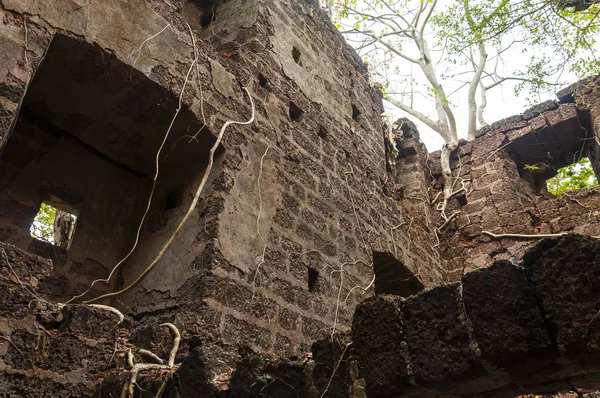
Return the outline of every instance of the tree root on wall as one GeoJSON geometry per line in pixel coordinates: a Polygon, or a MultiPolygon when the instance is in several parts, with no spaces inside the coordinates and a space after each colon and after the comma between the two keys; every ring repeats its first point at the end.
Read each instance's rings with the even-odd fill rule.
{"type": "MultiPolygon", "coordinates": [[[[180,333],[175,325],[168,323],[164,323],[158,326],[169,328],[173,337],[173,345],[166,366],[164,363],[165,361],[149,350],[141,349],[137,352],[141,355],[148,357],[154,361],[160,363],[134,363],[133,356],[130,349],[127,354],[127,360],[128,364],[131,368],[129,378],[124,384],[120,398],[134,398],[135,387],[139,373],[143,371],[157,371],[162,372],[166,371],[170,376],[179,368],[179,364],[175,365],[175,359],[178,351],[181,338],[180,333]]],[[[169,378],[166,378],[161,385],[154,398],[160,398],[166,388],[169,378]]]]}

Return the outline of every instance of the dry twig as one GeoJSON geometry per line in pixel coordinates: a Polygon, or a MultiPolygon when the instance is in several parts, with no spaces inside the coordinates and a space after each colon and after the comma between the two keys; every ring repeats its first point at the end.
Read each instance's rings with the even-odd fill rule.
{"type": "Polygon", "coordinates": [[[348,349],[352,343],[353,342],[348,342],[345,346],[343,351],[334,369],[333,370],[332,374],[328,381],[327,385],[325,389],[319,398],[323,398],[325,396],[329,389],[333,379],[348,349]]]}

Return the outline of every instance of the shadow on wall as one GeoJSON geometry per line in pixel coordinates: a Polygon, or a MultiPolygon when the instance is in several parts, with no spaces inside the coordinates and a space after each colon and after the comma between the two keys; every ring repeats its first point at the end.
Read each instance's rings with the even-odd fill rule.
{"type": "Polygon", "coordinates": [[[419,280],[416,275],[390,253],[373,251],[373,262],[375,278],[375,294],[391,294],[403,297],[412,296],[424,290],[424,286],[419,280]]]}
{"type": "MultiPolygon", "coordinates": [[[[151,189],[156,167],[156,155],[178,107],[178,96],[153,81],[160,81],[166,78],[158,67],[148,77],[100,48],[59,34],[54,39],[26,94],[14,129],[0,157],[0,240],[54,260],[54,284],[45,288],[59,297],[83,290],[91,280],[106,277],[111,269],[131,248],[151,189]],[[30,237],[30,227],[43,201],[79,217],[68,250],[30,237]]],[[[186,189],[192,179],[201,176],[207,165],[197,159],[205,159],[216,138],[185,106],[177,116],[160,156],[160,172],[149,215],[143,229],[168,233],[164,228],[170,218],[180,216],[176,209],[186,202],[186,189]]]]}

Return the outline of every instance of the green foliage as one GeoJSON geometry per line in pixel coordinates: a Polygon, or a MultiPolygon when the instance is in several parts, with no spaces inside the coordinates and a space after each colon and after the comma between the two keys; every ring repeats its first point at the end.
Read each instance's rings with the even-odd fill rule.
{"type": "Polygon", "coordinates": [[[458,0],[454,1],[412,0],[328,0],[334,11],[334,19],[347,38],[369,62],[372,78],[382,85],[387,81],[386,93],[406,103],[412,101],[413,96],[435,97],[436,91],[421,90],[413,85],[414,78],[409,59],[420,61],[422,57],[412,40],[429,11],[419,12],[434,7],[431,17],[423,28],[441,85],[445,87],[446,82],[451,81],[470,85],[482,50],[488,53],[481,84],[488,90],[508,80],[516,82],[515,95],[526,95],[529,102],[539,102],[541,94],[554,93],[557,87],[571,83],[572,77],[563,77],[565,71],[573,72],[579,79],[600,73],[600,63],[596,58],[597,40],[600,33],[600,2],[588,1],[586,9],[568,8],[559,0],[458,0]],[[521,65],[511,61],[508,50],[522,53],[522,59],[529,60],[521,65]]]}
{"type": "MultiPolygon", "coordinates": [[[[572,8],[559,8],[555,2],[548,0],[526,0],[518,1],[496,0],[460,0],[432,18],[432,28],[438,39],[438,45],[447,47],[448,57],[460,57],[464,66],[469,63],[475,48],[481,39],[492,56],[496,52],[498,58],[502,63],[502,53],[505,48],[512,46],[520,47],[521,51],[530,61],[522,67],[512,71],[511,77],[517,77],[520,82],[515,89],[515,94],[528,93],[530,102],[536,102],[540,93],[554,90],[553,85],[567,83],[548,78],[567,70],[582,78],[600,73],[600,64],[595,55],[596,40],[600,31],[600,4],[594,4],[584,10],[577,11],[572,8]]],[[[494,74],[499,61],[494,61],[494,74]]]]}
{"type": "Polygon", "coordinates": [[[42,203],[38,212],[31,226],[30,232],[32,237],[52,243],[54,242],[54,223],[56,215],[56,209],[53,207],[45,203],[42,203]]]}
{"type": "Polygon", "coordinates": [[[539,166],[535,165],[533,165],[525,164],[524,167],[527,170],[534,171],[539,170],[539,166]]]}
{"type": "Polygon", "coordinates": [[[561,196],[565,191],[576,190],[597,186],[598,182],[595,176],[589,160],[587,158],[583,158],[580,162],[572,164],[558,170],[558,175],[547,180],[547,188],[549,192],[556,196],[561,196]]]}

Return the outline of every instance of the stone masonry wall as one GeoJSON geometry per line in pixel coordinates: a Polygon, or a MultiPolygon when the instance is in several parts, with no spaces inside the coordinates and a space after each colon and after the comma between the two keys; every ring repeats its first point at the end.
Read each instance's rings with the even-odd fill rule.
{"type": "MultiPolygon", "coordinates": [[[[167,142],[168,149],[179,144],[174,138],[198,131],[206,137],[196,157],[205,160],[208,145],[227,120],[249,120],[252,109],[242,87],[248,87],[256,108],[255,122],[247,126],[232,125],[225,132],[216,162],[198,208],[169,251],[140,285],[110,303],[150,324],[168,321],[178,325],[185,341],[195,335],[207,344],[248,345],[254,350],[288,356],[306,352],[312,340],[339,331],[348,330],[355,305],[372,292],[374,252],[392,254],[427,287],[443,282],[439,256],[431,244],[432,229],[401,206],[386,170],[381,117],[381,94],[369,86],[365,67],[321,10],[305,1],[251,1],[231,0],[217,3],[213,23],[203,28],[186,7],[148,0],[94,2],[82,5],[69,0],[42,2],[3,0],[2,38],[13,51],[5,53],[6,63],[3,84],[26,87],[53,35],[73,39],[96,49],[94,67],[73,76],[109,88],[113,72],[127,89],[127,76],[149,80],[165,90],[166,106],[151,108],[152,115],[174,114],[180,94],[183,108],[173,140],[167,142]]],[[[202,175],[186,176],[182,205],[170,213],[161,213],[162,190],[142,229],[138,249],[115,275],[121,288],[135,280],[171,235],[202,175]]],[[[68,135],[82,127],[80,121],[95,111],[87,109],[70,116],[67,108],[53,118],[68,135]]],[[[149,116],[137,107],[136,96],[131,96],[121,105],[119,118],[142,120],[149,116]]],[[[85,142],[104,154],[129,153],[137,146],[128,141],[107,147],[93,140],[85,142]]],[[[23,89],[11,98],[11,121],[3,124],[2,136],[5,141],[23,96],[23,89]]],[[[159,141],[141,155],[150,167],[159,141]]],[[[143,169],[142,186],[150,186],[153,168],[143,169]]],[[[41,200],[39,196],[19,199],[34,209],[41,200]]],[[[115,264],[103,264],[103,277],[115,264]]],[[[144,209],[145,196],[140,193],[139,208],[144,209]]],[[[162,178],[180,177],[174,170],[162,178]]],[[[141,101],[149,94],[141,92],[137,98],[141,101]]]]}
{"type": "MultiPolygon", "coordinates": [[[[546,191],[545,180],[556,174],[556,170],[587,156],[591,159],[598,146],[598,100],[600,96],[597,83],[592,81],[575,87],[560,96],[561,102],[550,101],[536,106],[519,115],[497,122],[480,130],[474,142],[462,142],[454,157],[452,164],[455,176],[460,176],[455,190],[463,183],[465,188],[452,199],[447,215],[459,210],[458,216],[440,233],[440,252],[445,261],[448,280],[458,280],[462,274],[491,264],[493,260],[519,258],[536,240],[514,238],[494,239],[482,232],[487,231],[497,234],[546,234],[574,232],[592,236],[600,236],[600,223],[598,208],[600,189],[596,188],[567,192],[558,199],[546,191]]],[[[439,153],[433,153],[429,162],[434,182],[430,198],[439,191],[439,153]]]]}
{"type": "MultiPolygon", "coordinates": [[[[361,376],[365,378],[367,397],[435,397],[439,396],[498,397],[513,397],[529,393],[551,393],[559,391],[598,388],[598,338],[597,307],[600,297],[595,286],[599,274],[600,244],[598,239],[572,234],[541,241],[516,264],[502,260],[486,268],[465,274],[460,282],[440,286],[407,299],[384,295],[366,299],[356,310],[352,330],[353,352],[359,364],[361,376]]],[[[349,371],[336,377],[352,377],[349,371]]]]}

